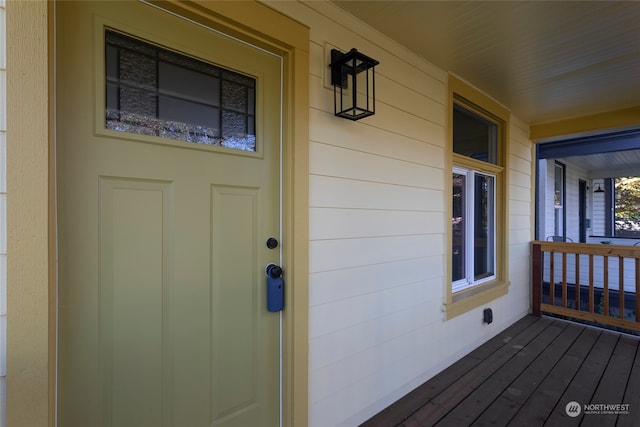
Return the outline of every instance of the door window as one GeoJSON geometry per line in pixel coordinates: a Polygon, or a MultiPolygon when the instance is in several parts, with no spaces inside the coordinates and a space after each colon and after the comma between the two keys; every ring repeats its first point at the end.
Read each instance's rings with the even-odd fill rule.
{"type": "Polygon", "coordinates": [[[223,68],[108,30],[105,35],[106,101],[105,128],[118,131],[159,137],[248,151],[256,151],[255,113],[256,107],[256,78],[223,68]]]}

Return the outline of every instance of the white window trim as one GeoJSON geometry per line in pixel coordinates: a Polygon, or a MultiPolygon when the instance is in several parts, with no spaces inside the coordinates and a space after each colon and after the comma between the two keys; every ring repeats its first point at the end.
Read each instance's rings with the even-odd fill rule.
{"type": "Polygon", "coordinates": [[[464,222],[465,228],[465,278],[452,282],[452,292],[456,293],[497,279],[497,250],[496,197],[496,190],[497,176],[483,171],[479,171],[472,169],[454,166],[453,173],[465,176],[464,195],[465,193],[465,218],[464,222]],[[476,173],[492,177],[493,179],[491,215],[492,221],[491,225],[492,233],[492,266],[493,274],[479,280],[475,280],[474,267],[474,252],[475,250],[473,241],[475,221],[471,220],[474,216],[475,196],[474,186],[476,173]]]}

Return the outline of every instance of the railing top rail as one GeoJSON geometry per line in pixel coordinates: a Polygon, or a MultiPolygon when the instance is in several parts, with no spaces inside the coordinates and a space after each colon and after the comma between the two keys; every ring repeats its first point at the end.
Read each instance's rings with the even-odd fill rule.
{"type": "Polygon", "coordinates": [[[621,245],[599,244],[575,243],[541,241],[533,241],[532,244],[540,247],[541,251],[548,252],[579,254],[606,256],[621,256],[627,258],[636,258],[640,259],[640,246],[629,246],[621,245]]]}

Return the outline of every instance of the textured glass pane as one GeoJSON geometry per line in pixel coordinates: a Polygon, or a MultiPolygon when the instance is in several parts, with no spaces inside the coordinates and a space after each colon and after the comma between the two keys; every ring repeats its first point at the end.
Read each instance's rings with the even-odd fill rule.
{"type": "Polygon", "coordinates": [[[223,143],[224,146],[231,148],[244,149],[253,151],[255,148],[255,135],[250,135],[247,130],[247,115],[227,110],[224,110],[222,115],[223,119],[223,133],[225,136],[223,143]],[[238,148],[240,147],[247,147],[245,148],[238,148]]]}
{"type": "Polygon", "coordinates": [[[466,238],[464,216],[465,218],[465,185],[466,175],[453,173],[453,206],[452,225],[453,229],[452,268],[452,278],[454,282],[465,278],[465,242],[466,238]]]}
{"type": "Polygon", "coordinates": [[[256,151],[255,123],[256,79],[116,33],[107,31],[105,51],[106,95],[105,115],[106,127],[117,131],[156,136],[201,144],[214,145],[246,151],[256,151]]]}
{"type": "Polygon", "coordinates": [[[119,54],[118,75],[119,79],[125,84],[135,87],[153,91],[156,87],[157,83],[157,77],[156,62],[153,58],[130,51],[121,50],[119,54]]]}
{"type": "Polygon", "coordinates": [[[248,96],[246,87],[229,81],[223,81],[222,86],[222,100],[226,109],[230,109],[239,112],[246,113],[248,104],[248,96]]]}
{"type": "Polygon", "coordinates": [[[151,92],[141,89],[130,87],[121,87],[119,93],[119,110],[123,113],[135,114],[140,116],[151,117],[157,117],[157,97],[155,92],[151,92]]]}

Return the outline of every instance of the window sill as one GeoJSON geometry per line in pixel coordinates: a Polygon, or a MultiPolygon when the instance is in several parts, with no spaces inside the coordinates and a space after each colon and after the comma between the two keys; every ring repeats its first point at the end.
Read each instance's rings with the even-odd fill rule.
{"type": "Polygon", "coordinates": [[[510,282],[497,280],[490,282],[457,292],[449,295],[452,300],[444,305],[445,319],[448,320],[458,316],[507,294],[510,282]]]}

